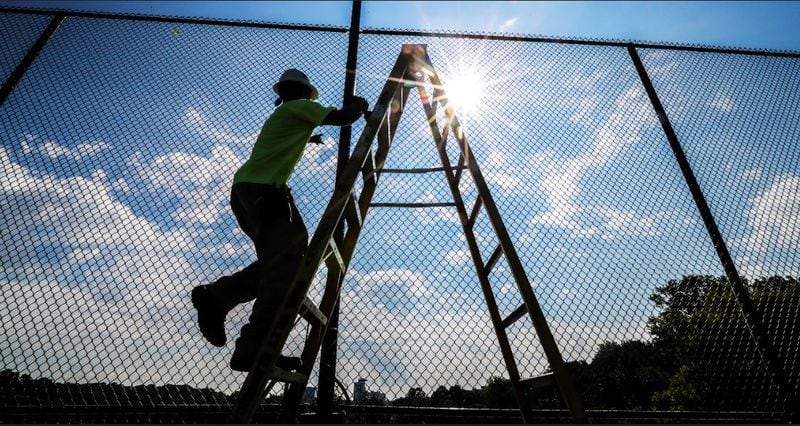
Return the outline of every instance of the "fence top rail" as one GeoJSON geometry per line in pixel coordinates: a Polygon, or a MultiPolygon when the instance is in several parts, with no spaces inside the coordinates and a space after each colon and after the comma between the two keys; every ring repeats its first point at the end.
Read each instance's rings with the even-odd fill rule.
{"type": "Polygon", "coordinates": [[[297,30],[344,33],[348,32],[348,27],[327,25],[293,24],[283,23],[250,21],[244,20],[233,20],[209,18],[133,14],[98,12],[90,12],[56,8],[41,9],[0,6],[0,13],[8,13],[42,15],[63,15],[69,17],[77,17],[158,22],[189,24],[195,24],[243,27],[297,30]]]}
{"type": "Polygon", "coordinates": [[[800,58],[800,51],[795,51],[730,47],[695,44],[688,44],[608,39],[572,38],[515,34],[443,31],[425,31],[379,28],[364,28],[359,31],[363,34],[382,35],[416,36],[425,37],[456,38],[505,41],[529,42],[601,46],[645,48],[686,51],[764,56],[795,58],[800,58]]]}
{"type": "MultiPolygon", "coordinates": [[[[729,47],[697,44],[687,44],[608,39],[574,38],[512,34],[447,31],[427,31],[381,28],[362,28],[359,32],[364,34],[473,39],[488,40],[602,46],[647,48],[708,53],[718,53],[791,58],[800,58],[800,51],[729,47]]],[[[194,24],[297,30],[345,33],[350,29],[344,26],[297,24],[204,18],[98,12],[89,12],[55,8],[45,9],[0,6],[0,13],[10,13],[48,15],[59,14],[67,16],[94,18],[194,24]]]]}

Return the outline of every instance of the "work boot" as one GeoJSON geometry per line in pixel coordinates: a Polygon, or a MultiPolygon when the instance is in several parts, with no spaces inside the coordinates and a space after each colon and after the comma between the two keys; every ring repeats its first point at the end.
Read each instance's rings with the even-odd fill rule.
{"type": "MultiPolygon", "coordinates": [[[[233,371],[247,372],[251,371],[255,363],[257,354],[259,347],[251,341],[240,338],[236,340],[236,346],[231,359],[230,365],[233,371]]],[[[302,365],[302,360],[298,357],[290,357],[279,355],[275,366],[287,371],[298,370],[302,365]]]]}
{"type": "Polygon", "coordinates": [[[214,346],[221,347],[226,344],[226,338],[224,325],[228,310],[221,306],[210,292],[208,285],[203,285],[193,288],[191,295],[192,302],[197,312],[197,320],[200,331],[206,340],[214,346]]]}

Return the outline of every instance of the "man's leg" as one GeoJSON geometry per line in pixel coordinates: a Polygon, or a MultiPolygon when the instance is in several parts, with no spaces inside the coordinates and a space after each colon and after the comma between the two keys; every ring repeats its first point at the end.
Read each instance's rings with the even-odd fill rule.
{"type": "Polygon", "coordinates": [[[288,205],[265,205],[264,208],[274,209],[269,216],[272,220],[271,225],[262,227],[265,232],[256,239],[256,247],[263,279],[259,282],[258,295],[248,322],[243,328],[241,335],[237,342],[231,365],[234,370],[249,371],[255,359],[256,353],[266,334],[268,328],[293,284],[295,275],[307,248],[308,238],[307,231],[300,215],[290,196],[274,201],[278,203],[288,203],[288,205]]]}
{"type": "MultiPolygon", "coordinates": [[[[227,313],[237,305],[251,301],[256,298],[262,269],[260,264],[257,260],[245,268],[229,276],[225,276],[208,285],[202,285],[194,288],[191,295],[192,302],[198,313],[198,325],[203,336],[212,344],[220,347],[225,345],[226,341],[224,325],[227,313]]],[[[255,212],[254,204],[255,196],[241,187],[234,186],[231,192],[231,207],[241,229],[252,239],[254,234],[255,212]]]]}

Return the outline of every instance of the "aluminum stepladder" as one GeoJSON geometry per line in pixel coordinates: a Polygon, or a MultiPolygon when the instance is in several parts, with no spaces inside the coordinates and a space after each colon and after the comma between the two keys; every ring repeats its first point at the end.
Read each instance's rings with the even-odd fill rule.
{"type": "Polygon", "coordinates": [[[578,423],[588,422],[582,402],[566,367],[484,178],[471,151],[465,134],[447,101],[443,86],[428,56],[426,46],[406,44],[402,49],[369,119],[341,176],[295,277],[295,286],[285,299],[259,350],[258,362],[247,376],[232,414],[232,421],[245,423],[250,421],[264,396],[276,382],[286,382],[281,421],[293,422],[306,385],[319,352],[323,335],[337,299],[380,176],[390,170],[383,167],[410,90],[414,87],[418,90],[443,167],[430,170],[445,172],[453,197],[490,315],[524,421],[531,422],[534,418],[526,393],[526,385],[555,381],[574,421],[578,423]],[[527,314],[531,317],[553,374],[522,381],[505,329],[527,314]],[[491,270],[501,256],[505,257],[522,299],[522,304],[505,318],[501,318],[489,279],[491,270]],[[298,315],[311,324],[301,357],[303,366],[295,373],[283,371],[274,366],[298,315]],[[484,264],[472,227],[483,207],[498,237],[499,245],[484,264]],[[325,290],[318,308],[305,296],[319,266],[324,260],[328,268],[325,290]],[[469,171],[479,194],[469,214],[462,198],[459,185],[463,170],[469,171]],[[460,150],[458,165],[454,167],[448,159],[445,145],[452,130],[460,150]],[[342,242],[334,239],[334,231],[341,221],[348,226],[342,242]],[[352,192],[359,174],[363,177],[362,191],[357,198],[352,192]],[[445,124],[440,131],[437,116],[437,106],[444,109],[445,124]],[[433,97],[429,96],[424,86],[426,75],[434,88],[433,97]],[[377,152],[372,156],[372,143],[378,137],[377,152]]]}

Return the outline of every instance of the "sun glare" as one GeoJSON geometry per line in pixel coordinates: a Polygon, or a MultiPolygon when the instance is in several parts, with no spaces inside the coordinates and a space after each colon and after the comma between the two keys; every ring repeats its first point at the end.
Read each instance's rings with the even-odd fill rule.
{"type": "Polygon", "coordinates": [[[454,108],[457,113],[472,114],[480,110],[485,101],[485,92],[487,84],[484,76],[475,69],[464,68],[454,73],[444,80],[444,88],[450,103],[454,108]]]}

